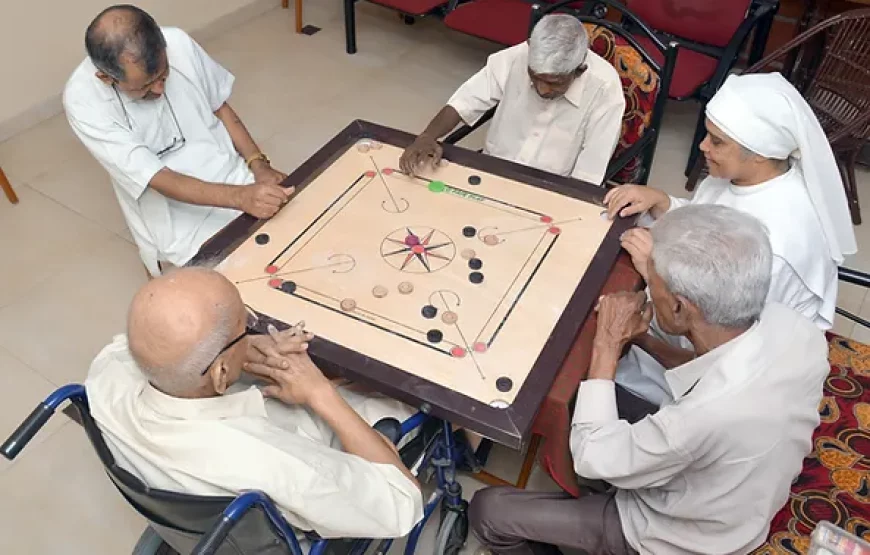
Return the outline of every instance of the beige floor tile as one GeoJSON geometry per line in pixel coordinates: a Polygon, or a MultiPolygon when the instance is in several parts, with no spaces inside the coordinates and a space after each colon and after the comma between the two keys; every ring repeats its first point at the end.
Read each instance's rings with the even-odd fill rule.
{"type": "Polygon", "coordinates": [[[13,184],[20,186],[25,184],[38,175],[51,171],[61,171],[66,161],[87,152],[75,136],[67,122],[65,116],[61,114],[45,121],[29,130],[14,137],[0,144],[0,164],[13,184]]]}
{"type": "Polygon", "coordinates": [[[14,510],[10,504],[3,512],[3,532],[0,536],[0,553],[11,554],[116,555],[130,553],[138,537],[145,528],[145,523],[127,504],[106,476],[83,431],[78,425],[69,422],[45,441],[25,449],[16,464],[0,474],[0,490],[6,503],[14,503],[14,510]]]}
{"type": "MultiPolygon", "coordinates": [[[[57,387],[3,349],[0,349],[0,397],[0,442],[4,441],[24,420],[34,408],[50,394],[57,387]]],[[[44,441],[70,420],[64,415],[57,413],[31,441],[30,448],[44,441]]],[[[0,456],[0,474],[13,464],[0,456]]]]}
{"type": "Polygon", "coordinates": [[[146,275],[135,248],[123,239],[113,236],[107,239],[92,242],[89,254],[79,258],[0,310],[0,345],[56,385],[83,380],[92,359],[102,347],[109,343],[113,335],[124,332],[127,307],[134,293],[146,280],[146,275]]]}
{"type": "Polygon", "coordinates": [[[834,324],[831,330],[831,332],[844,337],[852,337],[857,325],[851,320],[837,314],[834,319],[834,324]]]}
{"type": "Polygon", "coordinates": [[[0,307],[7,305],[41,284],[46,279],[57,275],[64,267],[91,252],[95,246],[113,237],[111,233],[76,213],[28,187],[16,187],[21,203],[12,205],[4,201],[0,202],[0,249],[2,260],[0,267],[0,307]]]}
{"type": "Polygon", "coordinates": [[[108,174],[100,164],[85,152],[70,158],[60,171],[49,171],[34,178],[29,183],[31,187],[52,199],[80,214],[89,220],[120,236],[129,235],[128,229],[108,174]]]}

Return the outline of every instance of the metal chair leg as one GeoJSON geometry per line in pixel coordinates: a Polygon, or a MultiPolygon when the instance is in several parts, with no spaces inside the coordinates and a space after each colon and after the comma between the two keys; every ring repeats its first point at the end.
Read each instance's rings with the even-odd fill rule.
{"type": "Polygon", "coordinates": [[[356,40],[355,17],[355,0],[344,0],[344,6],[346,41],[346,52],[349,54],[355,54],[357,51],[356,40]]]}
{"type": "Polygon", "coordinates": [[[700,153],[699,146],[706,134],[706,128],[705,123],[706,119],[705,112],[705,108],[706,102],[702,102],[701,110],[698,119],[690,150],[689,156],[685,170],[684,175],[688,176],[694,168],[696,163],[700,157],[700,153]]]}
{"type": "Polygon", "coordinates": [[[8,200],[13,204],[17,204],[19,200],[17,196],[5,174],[0,167],[0,187],[4,192],[8,200]]]}
{"type": "Polygon", "coordinates": [[[704,162],[702,158],[698,157],[693,167],[688,176],[685,187],[686,191],[692,191],[696,188],[697,183],[700,179],[704,166],[704,162]]]}

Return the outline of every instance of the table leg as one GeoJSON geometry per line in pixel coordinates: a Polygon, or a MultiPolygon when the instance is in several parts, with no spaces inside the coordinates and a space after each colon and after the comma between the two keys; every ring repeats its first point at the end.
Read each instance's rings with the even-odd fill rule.
{"type": "Polygon", "coordinates": [[[19,200],[16,194],[1,167],[0,170],[0,187],[4,192],[9,201],[13,204],[17,204],[19,200]]]}
{"type": "Polygon", "coordinates": [[[303,6],[303,0],[295,0],[295,27],[296,33],[301,34],[303,26],[303,14],[302,10],[303,6]]]}
{"type": "Polygon", "coordinates": [[[516,483],[510,482],[487,472],[483,471],[470,475],[479,482],[492,486],[512,486],[524,490],[527,484],[536,459],[542,436],[533,434],[524,458],[522,466],[516,483]]]}

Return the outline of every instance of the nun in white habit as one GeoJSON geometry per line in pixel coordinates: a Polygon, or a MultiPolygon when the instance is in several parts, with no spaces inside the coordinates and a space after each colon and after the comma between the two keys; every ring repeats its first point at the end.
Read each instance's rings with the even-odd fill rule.
{"type": "MultiPolygon", "coordinates": [[[[639,225],[648,227],[665,212],[689,204],[718,204],[747,212],[762,221],[768,229],[774,255],[769,302],[780,302],[798,311],[823,330],[832,328],[837,295],[837,266],[857,249],[841,176],[822,127],[801,94],[778,73],[730,76],[706,107],[708,135],[700,145],[711,174],[701,183],[692,200],[675,198],[650,187],[627,185],[612,189],[605,198],[610,216],[641,214],[639,225]]],[[[621,362],[615,381],[631,392],[659,406],[672,401],[663,372],[693,358],[690,342],[662,334],[654,320],[649,334],[636,342],[621,362]]],[[[652,238],[643,226],[626,232],[622,242],[640,273],[645,276],[652,238]]]]}

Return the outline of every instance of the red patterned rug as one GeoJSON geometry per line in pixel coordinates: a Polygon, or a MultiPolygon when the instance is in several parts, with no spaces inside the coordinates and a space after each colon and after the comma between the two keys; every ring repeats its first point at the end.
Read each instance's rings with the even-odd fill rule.
{"type": "Polygon", "coordinates": [[[828,334],[831,372],[826,381],[824,395],[820,408],[821,423],[814,435],[814,451],[805,459],[803,471],[792,488],[789,502],[773,519],[768,542],[754,551],[753,555],[790,554],[806,554],[810,544],[809,537],[818,522],[826,520],[860,537],[870,540],[870,346],[830,334],[828,334]]]}

